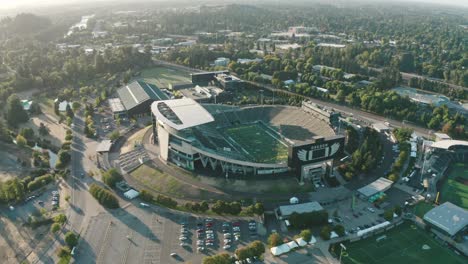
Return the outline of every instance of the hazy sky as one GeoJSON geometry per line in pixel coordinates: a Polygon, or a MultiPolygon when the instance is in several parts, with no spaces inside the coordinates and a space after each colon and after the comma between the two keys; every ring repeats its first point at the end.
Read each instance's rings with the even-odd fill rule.
{"type": "MultiPolygon", "coordinates": [[[[43,7],[49,5],[63,4],[67,3],[92,2],[110,2],[113,0],[0,0],[0,9],[6,9],[26,7],[36,6],[43,7]]],[[[409,0],[408,2],[422,2],[439,4],[450,5],[456,5],[468,7],[468,0],[409,0]]],[[[378,0],[381,2],[395,2],[392,0],[378,0]]],[[[341,2],[351,2],[354,0],[341,0],[341,2]]],[[[158,1],[172,1],[170,0],[151,0],[155,2],[158,1]]],[[[406,2],[405,0],[400,0],[397,2],[406,2]]],[[[193,4],[197,2],[197,0],[193,0],[193,4]]],[[[127,0],[125,1],[129,2],[132,0],[127,0]]],[[[273,0],[276,1],[283,1],[281,0],[273,0]]],[[[123,0],[119,0],[120,3],[123,0]]],[[[375,0],[371,1],[375,3],[375,0]]],[[[286,2],[288,0],[283,0],[286,2]]],[[[202,2],[207,2],[206,0],[202,2]]]]}

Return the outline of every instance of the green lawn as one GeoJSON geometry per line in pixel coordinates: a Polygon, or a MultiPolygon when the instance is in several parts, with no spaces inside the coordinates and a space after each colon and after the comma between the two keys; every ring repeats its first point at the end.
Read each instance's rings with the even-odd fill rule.
{"type": "Polygon", "coordinates": [[[396,263],[427,264],[437,264],[441,263],[448,264],[459,264],[466,263],[464,259],[431,237],[429,233],[415,226],[411,222],[407,222],[386,232],[357,242],[344,244],[347,249],[342,258],[343,263],[354,264],[358,263],[367,264],[392,264],[396,263]],[[376,238],[386,234],[386,239],[376,242],[376,238]],[[423,245],[427,245],[431,249],[422,249],[423,245]]]}
{"type": "Polygon", "coordinates": [[[173,177],[168,175],[156,168],[143,164],[135,170],[130,173],[131,177],[132,176],[141,183],[156,191],[168,194],[180,198],[184,197],[183,184],[173,177]]]}
{"type": "Polygon", "coordinates": [[[145,79],[146,82],[152,83],[156,85],[160,88],[168,88],[169,84],[173,84],[191,82],[190,73],[185,71],[164,67],[156,67],[154,68],[146,69],[141,72],[141,77],[145,79]]]}
{"type": "Polygon", "coordinates": [[[245,125],[233,127],[226,129],[225,132],[231,142],[233,141],[243,149],[243,152],[252,158],[257,162],[271,163],[278,162],[283,162],[287,160],[288,154],[288,147],[274,136],[271,132],[267,132],[264,128],[257,124],[250,125],[245,125]]]}
{"type": "Polygon", "coordinates": [[[441,188],[439,202],[442,203],[448,201],[465,209],[468,209],[468,164],[458,163],[452,165],[449,169],[448,176],[441,188]]]}

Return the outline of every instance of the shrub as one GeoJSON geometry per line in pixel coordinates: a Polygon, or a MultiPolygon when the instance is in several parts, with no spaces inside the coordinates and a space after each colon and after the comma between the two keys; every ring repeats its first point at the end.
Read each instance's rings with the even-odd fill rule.
{"type": "Polygon", "coordinates": [[[89,191],[94,198],[102,205],[107,208],[114,209],[119,207],[119,203],[116,197],[109,191],[101,187],[94,183],[90,185],[89,191]]]}
{"type": "Polygon", "coordinates": [[[141,190],[140,193],[140,199],[146,202],[150,202],[148,203],[154,202],[154,196],[146,190],[141,190]]]}
{"type": "Polygon", "coordinates": [[[342,236],[346,235],[345,234],[345,228],[341,225],[336,225],[333,230],[335,231],[337,235],[342,236]]]}
{"type": "Polygon", "coordinates": [[[270,234],[270,236],[268,238],[268,243],[269,247],[274,247],[278,246],[282,244],[282,242],[281,238],[279,234],[275,232],[275,233],[270,234]]]}
{"type": "Polygon", "coordinates": [[[52,224],[51,228],[51,232],[54,233],[56,233],[60,230],[61,226],[59,223],[55,223],[53,224],[52,224]]]}
{"type": "Polygon", "coordinates": [[[320,225],[323,225],[328,223],[328,212],[324,210],[320,210],[322,211],[316,211],[308,213],[301,213],[303,214],[295,213],[291,214],[289,221],[292,226],[296,228],[308,228],[320,225]]]}
{"type": "Polygon", "coordinates": [[[170,208],[174,208],[177,207],[178,202],[169,197],[163,195],[159,195],[156,197],[156,201],[157,203],[170,208]]]}
{"type": "Polygon", "coordinates": [[[53,219],[55,223],[58,223],[63,225],[67,220],[67,219],[66,215],[62,214],[58,214],[60,215],[55,216],[53,219]]]}
{"type": "Polygon", "coordinates": [[[330,239],[331,231],[332,231],[330,227],[329,226],[325,226],[321,229],[320,234],[320,235],[324,240],[328,240],[330,239]]]}
{"type": "Polygon", "coordinates": [[[304,229],[306,230],[302,230],[300,234],[299,233],[300,237],[301,237],[307,242],[309,242],[311,240],[312,234],[310,230],[308,229],[304,229]]]}
{"type": "Polygon", "coordinates": [[[103,182],[110,187],[113,188],[115,187],[116,183],[122,181],[123,179],[122,175],[114,168],[111,169],[103,173],[102,176],[103,182]]]}
{"type": "Polygon", "coordinates": [[[78,241],[78,238],[76,234],[70,231],[65,234],[65,241],[70,248],[72,248],[77,245],[78,241]]]}
{"type": "Polygon", "coordinates": [[[51,174],[47,174],[42,176],[37,177],[32,181],[28,183],[27,187],[29,191],[33,191],[38,189],[44,186],[53,181],[54,178],[53,177],[51,174]]]}
{"type": "Polygon", "coordinates": [[[59,248],[57,252],[57,256],[60,258],[64,258],[70,256],[71,252],[70,248],[66,246],[62,246],[64,247],[59,248]]]}

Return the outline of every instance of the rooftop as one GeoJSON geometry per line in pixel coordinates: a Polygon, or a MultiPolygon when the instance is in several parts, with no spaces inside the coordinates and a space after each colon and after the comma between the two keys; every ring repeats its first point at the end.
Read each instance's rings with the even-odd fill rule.
{"type": "Polygon", "coordinates": [[[424,220],[432,224],[446,232],[450,235],[453,236],[468,225],[468,212],[464,209],[453,204],[449,202],[445,202],[431,210],[424,215],[424,220]]]}
{"type": "Polygon", "coordinates": [[[382,177],[380,177],[380,178],[373,182],[359,189],[358,188],[358,192],[367,197],[369,197],[379,192],[382,192],[390,188],[393,183],[393,181],[387,179],[382,177]]]}
{"type": "Polygon", "coordinates": [[[155,100],[166,100],[170,98],[156,86],[152,84],[147,83],[143,81],[135,81],[120,88],[117,92],[122,103],[125,109],[129,110],[150,99],[155,100]]]}
{"type": "Polygon", "coordinates": [[[204,108],[199,104],[192,99],[186,98],[179,99],[159,101],[155,102],[151,105],[151,109],[153,113],[157,118],[176,130],[180,130],[191,127],[196,126],[214,121],[214,119],[210,113],[204,108]]]}
{"type": "Polygon", "coordinates": [[[320,204],[320,203],[313,201],[315,202],[310,202],[306,203],[289,205],[279,206],[279,211],[281,215],[281,216],[285,217],[289,216],[293,213],[295,212],[300,214],[302,213],[306,213],[323,210],[323,208],[320,204]]]}
{"type": "Polygon", "coordinates": [[[430,146],[433,148],[446,149],[450,149],[455,146],[461,146],[468,147],[468,141],[456,140],[442,140],[440,141],[435,142],[430,146]]]}
{"type": "Polygon", "coordinates": [[[102,140],[98,146],[97,145],[96,152],[109,152],[111,148],[112,144],[112,141],[110,140],[103,140],[103,142],[102,140]]]}
{"type": "Polygon", "coordinates": [[[125,111],[125,108],[122,103],[120,99],[118,98],[112,98],[108,100],[109,104],[110,107],[113,113],[116,113],[125,111]]]}

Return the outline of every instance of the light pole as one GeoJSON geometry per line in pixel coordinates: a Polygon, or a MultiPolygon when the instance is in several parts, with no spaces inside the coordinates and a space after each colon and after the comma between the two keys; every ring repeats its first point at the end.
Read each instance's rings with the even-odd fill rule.
{"type": "Polygon", "coordinates": [[[340,254],[339,263],[341,263],[342,253],[343,253],[343,249],[346,250],[346,248],[341,242],[340,244],[340,254]]]}

